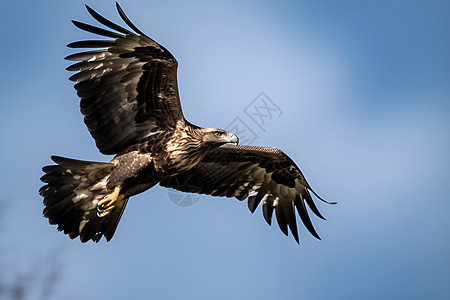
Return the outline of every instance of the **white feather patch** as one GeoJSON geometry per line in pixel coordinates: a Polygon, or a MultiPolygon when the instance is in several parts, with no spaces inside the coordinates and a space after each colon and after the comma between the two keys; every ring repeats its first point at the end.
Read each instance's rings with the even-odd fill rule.
{"type": "Polygon", "coordinates": [[[279,202],[279,197],[276,197],[273,202],[273,207],[274,207],[278,206],[279,202]]]}

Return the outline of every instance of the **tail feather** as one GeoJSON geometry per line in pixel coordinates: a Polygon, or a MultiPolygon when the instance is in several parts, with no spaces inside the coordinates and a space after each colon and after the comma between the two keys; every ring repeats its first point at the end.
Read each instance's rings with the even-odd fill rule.
{"type": "Polygon", "coordinates": [[[103,233],[107,241],[111,240],[114,234],[120,220],[127,204],[129,198],[125,198],[122,202],[118,203],[115,208],[110,214],[110,218],[108,218],[105,222],[105,229],[104,233],[103,233]]]}
{"type": "Polygon", "coordinates": [[[57,229],[67,234],[73,239],[79,236],[82,243],[91,240],[98,242],[104,235],[108,242],[113,236],[117,227],[128,200],[127,198],[116,204],[115,208],[107,215],[103,217],[97,216],[97,203],[106,194],[106,180],[111,173],[113,164],[109,163],[92,162],[52,156],[52,160],[57,164],[43,167],[44,174],[40,180],[47,184],[40,188],[39,193],[44,199],[43,202],[45,206],[43,213],[44,217],[48,218],[50,224],[58,225],[57,229]]]}

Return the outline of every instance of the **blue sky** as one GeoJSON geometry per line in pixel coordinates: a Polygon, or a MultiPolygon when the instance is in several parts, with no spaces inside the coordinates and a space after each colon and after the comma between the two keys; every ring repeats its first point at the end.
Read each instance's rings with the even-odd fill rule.
{"type": "MultiPolygon", "coordinates": [[[[86,299],[315,299],[446,299],[450,297],[449,173],[450,84],[450,1],[395,1],[160,1],[121,1],[124,11],[140,29],[170,50],[179,61],[179,85],[184,113],[191,122],[207,127],[225,127],[238,116],[259,136],[253,143],[280,147],[295,160],[318,193],[328,200],[340,202],[335,206],[318,204],[327,221],[312,219],[323,241],[316,240],[300,227],[301,246],[284,236],[275,225],[267,226],[259,209],[252,216],[245,203],[232,199],[201,196],[194,205],[183,209],[171,203],[167,190],[157,187],[131,199],[114,238],[111,242],[81,244],[56,231],[42,216],[42,198],[36,193],[40,186],[41,167],[49,163],[51,154],[104,162],[109,159],[98,152],[83,123],[64,57],[72,52],[64,46],[69,42],[90,37],[73,27],[69,20],[91,21],[81,1],[0,1],[2,47],[0,51],[0,129],[2,140],[0,151],[0,249],[0,281],[7,285],[20,281],[27,282],[26,298],[86,299]],[[263,91],[284,112],[261,130],[249,119],[244,110],[263,91]],[[51,292],[43,286],[56,269],[57,279],[51,292]]],[[[113,1],[87,1],[93,8],[114,21],[119,21],[113,1]]]]}

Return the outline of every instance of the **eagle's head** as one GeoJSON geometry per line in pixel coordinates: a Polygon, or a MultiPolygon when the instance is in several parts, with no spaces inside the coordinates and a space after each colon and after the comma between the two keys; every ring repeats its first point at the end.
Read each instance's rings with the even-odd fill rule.
{"type": "Polygon", "coordinates": [[[214,147],[221,146],[221,145],[230,143],[236,145],[240,142],[237,136],[231,133],[221,129],[213,128],[205,128],[205,131],[203,135],[203,141],[206,145],[214,147]]]}

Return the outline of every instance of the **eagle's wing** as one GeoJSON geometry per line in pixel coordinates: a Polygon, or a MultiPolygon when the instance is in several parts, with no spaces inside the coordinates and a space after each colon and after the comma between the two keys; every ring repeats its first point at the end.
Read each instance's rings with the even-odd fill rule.
{"type": "Polygon", "coordinates": [[[287,236],[289,227],[295,239],[299,244],[296,222],[295,207],[305,226],[314,237],[320,239],[311,222],[306,207],[305,202],[314,214],[323,219],[325,219],[318,210],[311,196],[310,191],[323,201],[311,188],[298,167],[283,151],[272,147],[248,146],[236,146],[227,144],[213,150],[199,163],[193,168],[161,182],[161,186],[172,188],[185,192],[231,197],[241,200],[248,198],[248,207],[253,214],[261,201],[264,218],[270,226],[274,208],[278,224],[282,232],[287,236]]]}
{"type": "Polygon", "coordinates": [[[104,18],[88,6],[86,6],[88,11],[95,20],[109,28],[108,30],[76,21],[72,21],[76,27],[91,33],[104,37],[112,38],[112,40],[87,40],[70,43],[67,47],[76,48],[99,48],[94,50],[69,55],[66,59],[79,62],[67,67],[68,71],[78,71],[69,79],[78,82],[74,85],[78,95],[81,99],[80,105],[85,123],[101,152],[105,154],[115,154],[157,131],[170,131],[176,126],[178,121],[184,122],[177,86],[177,61],[169,51],[144,34],[135,26],[131,22],[117,3],[117,9],[122,19],[134,32],[128,30],[104,18]]]}

